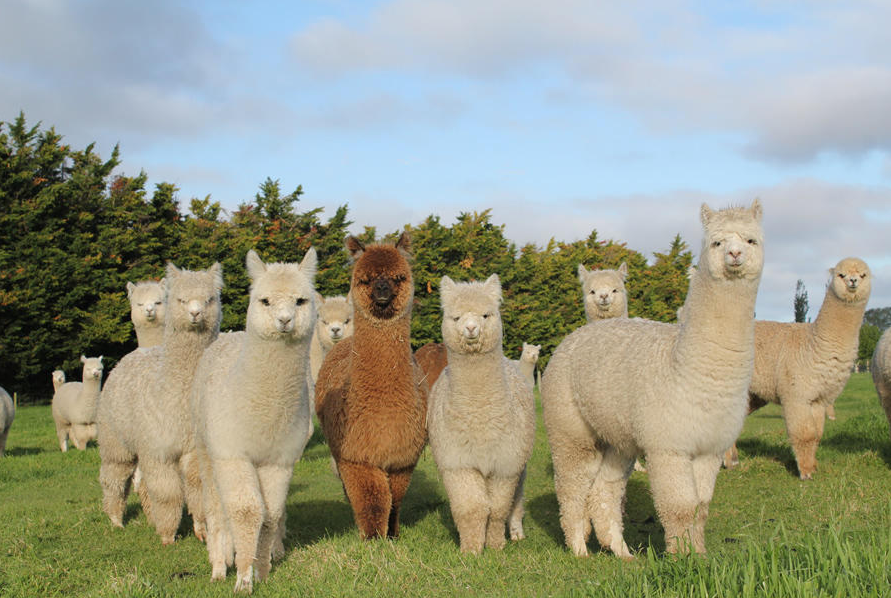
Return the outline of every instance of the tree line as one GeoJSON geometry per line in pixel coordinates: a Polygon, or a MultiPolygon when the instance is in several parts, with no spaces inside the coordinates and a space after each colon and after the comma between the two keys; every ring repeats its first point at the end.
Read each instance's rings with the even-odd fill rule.
{"type": "MultiPolygon", "coordinates": [[[[246,198],[231,214],[209,196],[189,199],[187,211],[181,208],[175,183],[163,182],[148,190],[146,172],[131,176],[113,173],[121,159],[117,146],[106,159],[97,154],[93,145],[74,150],[52,127],[29,126],[23,113],[11,122],[0,122],[0,386],[18,393],[22,402],[47,401],[51,395],[50,373],[62,368],[71,380],[80,379],[80,355],[105,356],[106,371],[136,346],[125,288],[126,282],[162,278],[167,261],[189,269],[204,269],[219,260],[224,272],[222,330],[243,329],[250,287],[243,263],[247,251],[253,247],[266,261],[298,261],[312,245],[320,255],[316,289],[326,297],[349,291],[349,264],[344,245],[351,224],[347,204],[326,215],[321,208],[304,209],[303,189],[283,190],[278,180],[266,178],[253,198],[246,198]]],[[[482,279],[497,272],[502,282],[505,354],[516,359],[524,341],[543,345],[541,367],[564,336],[585,322],[577,267],[616,268],[625,260],[629,268],[627,285],[630,315],[672,322],[685,297],[692,253],[679,235],[667,240],[667,248],[649,258],[620,242],[600,239],[594,229],[586,239],[570,242],[552,240],[544,246],[513,244],[487,211],[461,213],[453,224],[445,225],[433,214],[417,225],[404,225],[413,237],[415,297],[411,340],[415,347],[441,339],[439,281],[444,274],[457,280],[482,279]]],[[[359,236],[363,241],[394,240],[401,230],[379,232],[367,225],[359,236]]]]}

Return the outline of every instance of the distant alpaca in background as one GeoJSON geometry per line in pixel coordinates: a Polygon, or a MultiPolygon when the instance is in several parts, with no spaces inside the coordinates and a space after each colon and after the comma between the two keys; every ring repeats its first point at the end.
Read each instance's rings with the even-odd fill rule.
{"type": "Polygon", "coordinates": [[[318,316],[314,330],[311,344],[310,355],[311,370],[313,384],[317,380],[319,370],[326,355],[337,342],[353,335],[353,307],[351,301],[342,296],[324,297],[316,292],[315,297],[318,308],[318,316]]]}
{"type": "Polygon", "coordinates": [[[166,278],[158,282],[152,281],[143,281],[136,283],[126,282],[127,295],[131,306],[131,318],[137,337],[138,346],[142,348],[159,345],[163,342],[164,332],[164,323],[166,311],[166,278]]]}
{"type": "Polygon", "coordinates": [[[82,382],[67,382],[60,385],[54,394],[52,404],[52,413],[61,450],[67,453],[69,437],[73,442],[76,448],[80,450],[86,449],[88,442],[97,437],[97,406],[100,396],[103,371],[102,356],[93,359],[81,355],[82,368],[82,382]]]}
{"type": "Polygon", "coordinates": [[[15,406],[12,398],[4,388],[0,387],[0,457],[4,457],[8,435],[15,416],[15,406]]]}
{"type": "Polygon", "coordinates": [[[882,406],[889,422],[889,427],[891,427],[891,328],[888,328],[882,335],[875,348],[870,367],[874,383],[882,406]]]}
{"type": "Polygon", "coordinates": [[[535,383],[535,368],[540,355],[541,345],[535,345],[524,342],[520,359],[511,361],[525,379],[529,381],[530,385],[534,387],[535,383]]]}
{"type": "Polygon", "coordinates": [[[64,371],[60,370],[54,370],[52,373],[52,381],[54,392],[57,392],[60,387],[66,382],[66,377],[64,371]]]}

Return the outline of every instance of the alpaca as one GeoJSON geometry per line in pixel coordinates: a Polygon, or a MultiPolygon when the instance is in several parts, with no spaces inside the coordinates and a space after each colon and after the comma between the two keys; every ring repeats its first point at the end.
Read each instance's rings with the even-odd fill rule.
{"type": "Polygon", "coordinates": [[[60,370],[54,370],[52,373],[52,382],[54,390],[54,394],[66,381],[66,377],[64,371],[60,370]]]}
{"type": "Polygon", "coordinates": [[[351,301],[342,296],[324,297],[320,294],[316,293],[315,297],[318,308],[318,317],[311,343],[310,357],[312,380],[314,384],[317,379],[319,370],[326,355],[336,343],[353,334],[353,307],[351,301]]]}
{"type": "Polygon", "coordinates": [[[871,361],[870,368],[879,399],[889,421],[889,426],[891,426],[891,327],[883,333],[876,346],[871,361]]]}
{"type": "Polygon", "coordinates": [[[424,379],[431,390],[442,371],[447,365],[447,351],[445,347],[442,343],[435,343],[431,342],[426,344],[419,348],[414,352],[414,357],[424,373],[424,379]]]}
{"type": "MultiPolygon", "coordinates": [[[[827,407],[833,403],[847,383],[857,355],[860,330],[871,288],[871,275],[868,266],[859,258],[844,258],[831,270],[825,297],[816,320],[811,323],[785,323],[766,321],[755,321],[755,366],[749,393],[749,413],[770,402],[781,404],[787,433],[795,456],[800,478],[804,480],[811,479],[816,469],[816,450],[823,433],[827,407]]],[[[736,447],[732,446],[724,457],[725,466],[731,467],[738,463],[736,447]]]]}
{"type": "Polygon", "coordinates": [[[4,457],[8,435],[15,416],[15,407],[14,402],[6,390],[0,387],[0,457],[4,457]]]}
{"type": "MultiPolygon", "coordinates": [[[[192,513],[200,508],[200,492],[184,492],[183,474],[191,468],[182,458],[191,436],[189,393],[194,373],[202,353],[218,336],[221,317],[220,294],[223,285],[222,267],[217,263],[205,271],[187,271],[168,263],[166,274],[168,300],[163,343],[154,347],[134,350],[125,356],[111,372],[103,390],[99,406],[100,481],[103,491],[103,508],[114,526],[122,527],[125,502],[137,461],[143,476],[139,491],[144,510],[166,546],[173,542],[181,519],[184,497],[192,513]]],[[[185,488],[200,490],[200,484],[194,482],[185,488]]],[[[196,526],[196,536],[203,537],[203,530],[196,526]]]]}
{"type": "Polygon", "coordinates": [[[535,385],[535,368],[540,355],[541,345],[534,345],[524,342],[520,359],[510,361],[529,382],[531,387],[535,385]]]}
{"type": "Polygon", "coordinates": [[[505,524],[510,517],[511,540],[523,539],[523,487],[527,462],[532,452],[535,425],[534,402],[530,381],[504,356],[502,348],[502,324],[499,310],[502,298],[499,277],[495,273],[483,283],[455,283],[447,275],[441,278],[441,294],[443,314],[442,333],[448,353],[448,363],[430,393],[427,421],[431,450],[449,499],[451,510],[460,538],[460,550],[478,555],[484,546],[498,550],[505,546],[505,524]]]}
{"type": "Polygon", "coordinates": [[[166,280],[162,278],[159,282],[149,281],[142,281],[137,283],[127,282],[126,287],[131,309],[131,318],[137,337],[138,347],[142,348],[155,346],[163,343],[166,306],[166,280]]]}
{"type": "Polygon", "coordinates": [[[86,449],[88,442],[97,437],[97,405],[100,396],[103,371],[102,356],[93,359],[81,355],[82,368],[82,382],[66,382],[59,386],[55,392],[52,401],[52,414],[61,451],[67,453],[69,437],[73,442],[76,448],[80,450],[86,449]]]}
{"type": "Polygon", "coordinates": [[[582,263],[578,265],[578,275],[581,283],[586,317],[588,322],[601,319],[608,319],[618,317],[628,317],[627,302],[627,296],[624,284],[628,271],[627,264],[623,261],[617,270],[596,270],[588,271],[582,263]]]}
{"type": "Polygon", "coordinates": [[[311,247],[300,264],[264,263],[252,249],[245,257],[251,284],[245,332],[223,334],[205,350],[196,371],[191,397],[195,442],[203,492],[204,513],[207,523],[207,546],[212,568],[212,579],[224,579],[233,546],[237,572],[236,591],[251,591],[255,572],[258,581],[268,577],[273,543],[285,517],[285,502],[294,466],[306,443],[310,407],[304,375],[316,318],[313,284],[317,263],[316,251],[311,247]]]}
{"type": "Polygon", "coordinates": [[[413,301],[413,281],[408,259],[411,238],[404,232],[395,245],[379,244],[365,246],[355,237],[348,237],[347,246],[354,261],[350,292],[354,308],[355,335],[336,344],[323,362],[315,390],[315,407],[362,538],[399,537],[399,510],[413,471],[426,442],[425,418],[428,388],[422,371],[413,358],[410,341],[411,308],[413,301]]]}
{"type": "Polygon", "coordinates": [[[560,518],[567,545],[578,556],[587,555],[586,541],[592,525],[599,543],[621,558],[632,558],[622,536],[622,507],[628,478],[636,455],[645,454],[654,504],[665,531],[668,552],[705,552],[704,529],[722,455],[740,433],[746,411],[746,394],[751,379],[754,357],[754,306],[763,264],[762,205],[756,199],[750,208],[729,208],[715,212],[703,203],[700,214],[704,235],[697,274],[691,282],[681,326],[639,319],[616,318],[589,323],[567,336],[554,352],[542,378],[542,403],[553,463],[560,518]]]}

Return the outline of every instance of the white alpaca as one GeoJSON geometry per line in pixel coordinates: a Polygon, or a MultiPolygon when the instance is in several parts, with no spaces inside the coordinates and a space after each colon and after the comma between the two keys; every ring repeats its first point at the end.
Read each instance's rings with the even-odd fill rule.
{"type": "Polygon", "coordinates": [[[601,319],[608,319],[618,317],[628,317],[627,302],[627,296],[624,284],[628,271],[627,264],[623,261],[617,270],[596,270],[588,271],[582,263],[578,267],[578,275],[581,283],[586,317],[588,322],[601,319]]]}
{"type": "Polygon", "coordinates": [[[882,406],[886,414],[890,427],[891,425],[891,328],[889,328],[882,335],[877,344],[872,357],[870,367],[874,383],[882,406]]]}
{"type": "MultiPolygon", "coordinates": [[[[73,442],[76,449],[85,450],[88,442],[96,438],[97,432],[97,406],[100,396],[103,371],[102,356],[93,359],[81,355],[82,368],[82,382],[67,382],[60,385],[54,393],[51,410],[61,451],[67,453],[69,437],[73,442]]],[[[57,378],[54,374],[54,385],[57,378]]]]}
{"type": "Polygon", "coordinates": [[[326,355],[336,343],[353,335],[353,307],[351,301],[342,296],[324,297],[316,292],[315,296],[318,307],[318,317],[312,337],[310,355],[311,373],[313,384],[317,380],[319,370],[326,355]]]}
{"type": "Polygon", "coordinates": [[[54,390],[54,394],[66,381],[66,377],[64,371],[60,370],[54,370],[52,373],[52,382],[54,390]]]}
{"type": "Polygon", "coordinates": [[[439,376],[430,393],[427,422],[430,446],[449,498],[452,515],[459,533],[461,551],[480,553],[484,546],[500,550],[505,544],[505,526],[509,517],[511,539],[523,539],[523,486],[526,463],[531,455],[534,438],[534,411],[532,387],[503,354],[500,306],[502,297],[499,277],[493,274],[485,283],[455,283],[445,275],[441,281],[443,315],[442,332],[448,355],[448,365],[439,376]]]}
{"type": "Polygon", "coordinates": [[[520,358],[517,360],[511,360],[520,373],[528,380],[532,387],[535,383],[535,368],[540,355],[541,345],[534,345],[524,342],[520,358]]]}
{"type": "Polygon", "coordinates": [[[15,416],[15,408],[13,400],[5,389],[0,386],[0,457],[4,457],[8,435],[15,416]]]}
{"type": "MultiPolygon", "coordinates": [[[[163,344],[145,349],[138,349],[126,355],[110,373],[101,396],[99,410],[100,480],[103,490],[103,507],[113,525],[121,527],[129,481],[138,462],[143,477],[139,490],[143,508],[165,544],[173,543],[181,518],[184,495],[184,475],[190,464],[182,460],[185,448],[191,441],[192,430],[189,405],[189,393],[195,369],[203,351],[218,336],[221,317],[220,292],[223,284],[221,267],[218,263],[204,271],[181,270],[172,264],[167,267],[168,300],[163,344]]],[[[200,483],[196,480],[186,485],[185,500],[193,513],[200,508],[200,483]]],[[[203,537],[203,530],[196,526],[196,536],[203,537]]]]}
{"type": "Polygon", "coordinates": [[[207,544],[213,579],[224,579],[233,546],[237,575],[235,590],[251,591],[254,576],[263,581],[270,571],[272,546],[285,518],[285,502],[294,464],[305,448],[310,410],[304,374],[316,315],[313,286],[317,263],[316,251],[310,247],[301,264],[263,263],[253,249],[247,253],[246,266],[252,282],[245,331],[223,335],[204,352],[195,377],[191,398],[208,533],[207,544]]]}
{"type": "Polygon", "coordinates": [[[137,337],[138,346],[142,348],[155,346],[163,343],[166,306],[166,280],[162,278],[160,282],[150,281],[141,281],[137,283],[127,282],[126,287],[131,309],[131,318],[137,337]]]}
{"type": "Polygon", "coordinates": [[[705,552],[704,529],[722,455],[740,433],[746,412],[748,390],[754,362],[754,306],[763,264],[761,207],[757,199],[750,209],[732,208],[715,212],[703,204],[701,211],[704,236],[697,274],[692,280],[685,304],[683,325],[673,325],[639,319],[615,318],[593,322],[569,334],[556,349],[542,378],[542,403],[552,456],[561,523],[568,547],[579,557],[587,554],[586,541],[592,526],[600,543],[622,558],[632,558],[622,536],[622,506],[627,482],[636,456],[645,454],[655,507],[665,530],[667,550],[705,552]]]}
{"type": "MultiPolygon", "coordinates": [[[[813,323],[786,323],[767,321],[755,321],[755,364],[749,395],[749,413],[770,402],[781,405],[788,435],[802,480],[811,479],[816,469],[816,450],[824,431],[825,416],[849,379],[858,351],[860,330],[871,288],[871,273],[866,263],[857,258],[845,258],[829,270],[830,276],[824,300],[817,317],[813,323]]],[[[729,468],[739,462],[734,445],[725,455],[724,462],[729,468]]]]}

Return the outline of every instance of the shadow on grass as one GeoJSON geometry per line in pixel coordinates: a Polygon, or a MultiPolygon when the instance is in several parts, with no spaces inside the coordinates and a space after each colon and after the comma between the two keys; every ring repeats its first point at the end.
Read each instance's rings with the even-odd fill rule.
{"type": "MultiPolygon", "coordinates": [[[[643,552],[650,548],[661,554],[665,551],[664,532],[658,520],[646,480],[630,478],[626,491],[626,501],[624,523],[624,538],[631,552],[643,552]]],[[[565,546],[564,536],[559,519],[559,506],[555,493],[546,493],[535,498],[527,504],[527,511],[539,527],[543,529],[558,546],[565,546]]],[[[589,552],[602,550],[592,530],[588,543],[589,552]]]]}
{"type": "Polygon", "coordinates": [[[788,444],[779,445],[756,438],[749,438],[737,440],[737,448],[741,451],[740,460],[744,459],[746,456],[767,458],[778,462],[793,476],[798,477],[798,470],[794,455],[791,448],[788,444]]]}
{"type": "Polygon", "coordinates": [[[891,446],[885,438],[879,441],[872,435],[853,433],[849,431],[843,431],[823,438],[820,445],[840,452],[849,453],[855,453],[871,451],[876,451],[880,456],[887,466],[891,467],[891,446]]]}
{"type": "Polygon", "coordinates": [[[13,448],[6,448],[5,455],[9,457],[15,457],[33,455],[40,454],[46,451],[39,447],[15,447],[13,448]]]}

